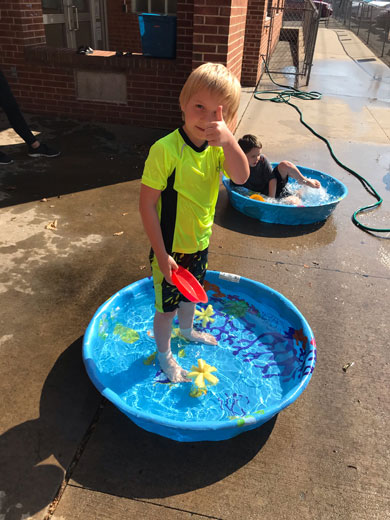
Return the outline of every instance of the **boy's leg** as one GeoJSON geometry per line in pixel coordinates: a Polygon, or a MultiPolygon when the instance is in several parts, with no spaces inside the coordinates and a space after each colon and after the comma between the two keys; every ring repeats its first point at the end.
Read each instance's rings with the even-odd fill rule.
{"type": "Polygon", "coordinates": [[[175,383],[180,382],[186,382],[190,381],[186,376],[187,373],[174,359],[171,352],[171,345],[172,323],[173,319],[176,314],[176,311],[165,313],[163,313],[156,311],[154,319],[154,335],[158,351],[158,355],[157,355],[161,368],[171,382],[175,383]]]}
{"type": "Polygon", "coordinates": [[[158,353],[158,358],[161,368],[171,382],[175,383],[180,382],[187,382],[191,381],[186,377],[187,372],[176,362],[172,355],[171,348],[172,322],[177,312],[179,298],[179,294],[174,292],[176,288],[166,282],[159,268],[158,263],[152,251],[151,250],[150,261],[152,270],[155,293],[155,300],[156,310],[154,320],[154,335],[158,353]]]}
{"type": "Polygon", "coordinates": [[[295,179],[299,184],[304,185],[315,188],[320,188],[321,186],[318,180],[314,179],[306,178],[299,170],[294,164],[288,161],[283,161],[277,165],[277,169],[280,175],[283,180],[288,179],[288,175],[289,176],[295,179]]]}
{"type": "Polygon", "coordinates": [[[195,309],[195,304],[191,302],[186,302],[182,301],[179,306],[178,312],[178,316],[180,328],[180,332],[182,336],[191,341],[199,342],[212,345],[217,345],[217,340],[212,334],[198,331],[193,328],[193,324],[195,309]]]}

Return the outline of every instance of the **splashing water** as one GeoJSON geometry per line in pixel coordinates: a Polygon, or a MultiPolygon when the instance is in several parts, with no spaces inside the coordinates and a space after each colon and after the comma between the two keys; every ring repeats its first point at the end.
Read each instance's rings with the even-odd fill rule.
{"type": "MultiPolygon", "coordinates": [[[[295,179],[289,179],[287,186],[291,195],[299,196],[302,202],[302,205],[306,207],[313,206],[320,206],[335,202],[339,200],[339,196],[336,196],[327,191],[323,185],[318,189],[300,185],[295,179]]],[[[244,196],[249,198],[254,192],[242,186],[232,186],[232,190],[244,196]]],[[[264,202],[280,205],[286,205],[286,202],[284,198],[276,199],[262,195],[264,198],[264,202]]]]}

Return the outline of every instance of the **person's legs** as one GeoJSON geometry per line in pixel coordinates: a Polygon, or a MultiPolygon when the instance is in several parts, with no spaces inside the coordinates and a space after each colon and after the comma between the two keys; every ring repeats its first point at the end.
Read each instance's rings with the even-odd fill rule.
{"type": "Polygon", "coordinates": [[[178,316],[180,328],[180,334],[185,338],[190,341],[199,342],[212,345],[217,345],[217,340],[213,335],[209,333],[199,331],[193,328],[193,323],[195,311],[195,304],[191,302],[187,302],[181,301],[178,311],[178,316]]]}
{"type": "Polygon", "coordinates": [[[290,191],[286,186],[288,181],[290,170],[289,164],[293,164],[286,161],[282,161],[279,165],[275,167],[273,171],[275,175],[277,182],[276,194],[275,197],[283,200],[284,204],[298,205],[298,206],[302,204],[302,201],[300,197],[300,192],[293,194],[290,191]]]}
{"type": "Polygon", "coordinates": [[[158,353],[157,357],[161,368],[171,382],[175,383],[180,382],[188,382],[191,381],[185,377],[187,373],[175,360],[172,355],[171,348],[172,322],[177,312],[180,295],[175,287],[167,283],[159,268],[158,263],[152,251],[151,250],[150,261],[152,270],[155,295],[155,302],[156,310],[154,320],[154,335],[158,353]]]}
{"type": "MultiPolygon", "coordinates": [[[[189,301],[185,301],[181,298],[178,310],[178,316],[181,335],[190,341],[199,342],[214,345],[218,344],[216,338],[212,335],[208,333],[199,331],[193,328],[193,324],[195,311],[195,304],[189,301]]],[[[200,284],[203,284],[208,263],[208,248],[204,250],[193,254],[182,255],[184,254],[174,254],[174,258],[177,264],[189,270],[196,278],[200,284]]]]}
{"type": "MultiPolygon", "coordinates": [[[[24,140],[28,147],[28,155],[31,157],[57,157],[60,153],[60,152],[49,147],[44,143],[40,143],[32,133],[22,113],[16,100],[13,95],[8,83],[2,71],[0,69],[0,105],[6,114],[11,126],[18,135],[24,140]]],[[[9,159],[8,163],[2,162],[2,164],[8,164],[13,161],[9,159]]]]}
{"type": "Polygon", "coordinates": [[[158,352],[157,356],[161,368],[171,382],[175,383],[182,382],[187,382],[191,381],[186,377],[187,372],[176,362],[172,355],[171,348],[172,321],[176,314],[176,311],[164,313],[156,311],[154,319],[154,335],[158,352]]]}
{"type": "Polygon", "coordinates": [[[6,114],[11,126],[20,137],[30,146],[37,141],[36,139],[30,130],[22,114],[5,77],[0,69],[0,105],[6,114]]]}

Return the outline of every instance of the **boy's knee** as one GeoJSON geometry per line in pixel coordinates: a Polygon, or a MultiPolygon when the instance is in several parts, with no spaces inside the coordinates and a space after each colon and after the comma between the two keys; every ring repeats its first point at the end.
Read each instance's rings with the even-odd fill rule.
{"type": "Polygon", "coordinates": [[[167,320],[166,321],[172,320],[175,316],[177,312],[177,309],[176,309],[172,311],[165,312],[158,309],[156,309],[156,318],[161,321],[167,320]]]}
{"type": "Polygon", "coordinates": [[[288,161],[284,160],[278,164],[278,170],[282,177],[283,178],[285,178],[288,174],[290,169],[294,168],[294,164],[288,161]]]}

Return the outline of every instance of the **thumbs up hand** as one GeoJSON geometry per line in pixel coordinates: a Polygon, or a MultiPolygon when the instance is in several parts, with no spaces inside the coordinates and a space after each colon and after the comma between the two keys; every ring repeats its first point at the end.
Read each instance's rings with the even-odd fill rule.
{"type": "Polygon", "coordinates": [[[207,141],[210,146],[223,146],[228,143],[232,139],[232,135],[225,122],[223,118],[223,106],[219,105],[216,111],[216,117],[215,121],[212,121],[207,124],[205,130],[205,136],[207,141]]]}

